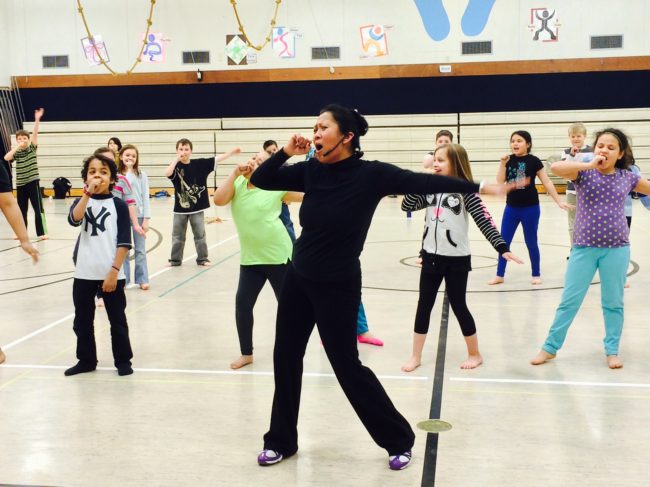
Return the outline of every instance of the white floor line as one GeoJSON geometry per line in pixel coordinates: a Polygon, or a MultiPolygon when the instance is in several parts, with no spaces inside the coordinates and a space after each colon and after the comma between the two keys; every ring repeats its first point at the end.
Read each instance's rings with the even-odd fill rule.
{"type": "Polygon", "coordinates": [[[650,383],[626,383],[604,382],[574,381],[546,380],[520,379],[500,379],[478,378],[468,378],[450,377],[449,381],[460,382],[495,383],[520,384],[553,385],[572,386],[595,387],[626,388],[650,388],[650,383]]]}
{"type": "MultiPolygon", "coordinates": [[[[191,369],[174,369],[152,368],[139,368],[133,367],[134,371],[140,373],[184,374],[201,375],[239,375],[262,376],[273,376],[273,371],[252,371],[230,370],[213,370],[191,369]]],[[[20,364],[3,364],[1,368],[32,369],[64,370],[70,367],[62,365],[42,365],[20,364]]],[[[429,377],[417,376],[410,376],[377,375],[378,379],[389,380],[424,381],[429,380],[429,377]]],[[[311,373],[307,372],[302,375],[306,377],[327,378],[335,378],[334,373],[311,373]]],[[[115,371],[115,367],[97,367],[97,370],[104,371],[115,371]]]]}
{"type": "Polygon", "coordinates": [[[74,318],[74,313],[71,313],[49,324],[44,326],[25,336],[7,344],[2,345],[3,349],[8,350],[46,331],[70,319],[74,318]]]}
{"type": "MultiPolygon", "coordinates": [[[[42,327],[27,335],[7,344],[2,345],[3,350],[9,350],[18,345],[68,320],[74,318],[74,313],[71,313],[53,322],[42,327]]],[[[208,247],[208,249],[215,248],[239,237],[236,233],[227,238],[208,247]]],[[[172,269],[172,267],[166,267],[149,276],[152,279],[172,269]]],[[[183,260],[184,263],[195,258],[197,255],[196,253],[183,260]]]]}

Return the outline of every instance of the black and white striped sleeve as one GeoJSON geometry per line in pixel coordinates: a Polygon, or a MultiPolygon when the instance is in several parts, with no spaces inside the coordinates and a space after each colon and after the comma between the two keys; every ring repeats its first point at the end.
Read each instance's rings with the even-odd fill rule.
{"type": "Polygon", "coordinates": [[[79,222],[74,219],[73,212],[80,200],[80,198],[76,198],[73,202],[70,208],[68,215],[68,223],[73,226],[77,227],[81,225],[83,221],[83,217],[79,222]]]}
{"type": "Polygon", "coordinates": [[[426,208],[427,206],[426,196],[418,194],[406,194],[403,199],[401,206],[402,211],[408,212],[409,211],[417,211],[426,208]]]}
{"type": "Polygon", "coordinates": [[[509,248],[499,232],[490,214],[481,198],[475,193],[470,194],[464,194],[464,202],[467,212],[470,213],[478,228],[489,242],[500,255],[506,252],[509,252],[509,248]]]}

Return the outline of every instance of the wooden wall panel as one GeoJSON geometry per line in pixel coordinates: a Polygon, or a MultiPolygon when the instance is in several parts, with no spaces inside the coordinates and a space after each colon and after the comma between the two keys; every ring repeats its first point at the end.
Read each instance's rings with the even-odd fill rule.
{"type": "MultiPolygon", "coordinates": [[[[613,71],[637,71],[650,70],[650,56],[636,56],[612,58],[592,58],[548,60],[505,61],[482,63],[451,63],[452,73],[440,73],[438,64],[369,66],[363,67],[335,67],[332,74],[328,66],[309,68],[281,69],[261,69],[202,71],[203,79],[202,84],[305,81],[439,77],[558,73],[600,72],[613,71]]],[[[198,84],[196,71],[178,72],[138,73],[116,76],[109,74],[77,75],[17,76],[16,80],[20,89],[35,88],[123,86],[154,85],[198,84]]]]}

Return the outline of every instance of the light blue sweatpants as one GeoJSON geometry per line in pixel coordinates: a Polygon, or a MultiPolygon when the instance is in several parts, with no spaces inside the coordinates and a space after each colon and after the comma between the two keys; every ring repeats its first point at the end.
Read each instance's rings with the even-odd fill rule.
{"type": "Polygon", "coordinates": [[[598,269],[601,285],[601,302],[605,325],[604,347],[606,355],[617,355],[624,321],[624,287],[626,279],[626,273],[630,258],[630,246],[614,248],[572,247],[566,272],[564,289],[561,302],[556,311],[554,320],[542,349],[551,354],[556,354],[563,344],[569,328],[579,309],[589,288],[591,281],[598,269]]]}

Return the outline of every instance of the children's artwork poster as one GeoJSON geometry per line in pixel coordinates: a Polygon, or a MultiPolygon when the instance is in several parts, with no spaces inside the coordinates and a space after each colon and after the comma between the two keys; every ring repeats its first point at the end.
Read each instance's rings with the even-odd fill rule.
{"type": "Polygon", "coordinates": [[[363,52],[366,57],[375,57],[386,56],[388,53],[388,49],[386,29],[383,25],[369,24],[360,27],[361,40],[363,52]]]}
{"type": "Polygon", "coordinates": [[[90,66],[100,65],[101,63],[100,54],[102,59],[106,62],[110,61],[106,47],[101,35],[96,35],[91,38],[88,37],[81,39],[84,54],[90,66]]]}
{"type": "MultiPolygon", "coordinates": [[[[146,43],[142,52],[141,61],[151,63],[165,63],[165,57],[165,39],[163,33],[149,33],[147,36],[146,43]]],[[[141,37],[144,41],[144,32],[141,37]]]]}
{"type": "Polygon", "coordinates": [[[540,8],[534,8],[530,9],[530,23],[528,27],[533,35],[533,41],[552,42],[557,42],[559,37],[559,27],[560,25],[555,10],[550,10],[545,7],[540,8]]]}
{"type": "Polygon", "coordinates": [[[234,35],[226,35],[226,43],[225,52],[227,56],[227,65],[246,65],[247,63],[248,46],[243,36],[238,34],[234,35]]]}
{"type": "Polygon", "coordinates": [[[295,58],[296,54],[295,46],[296,32],[285,27],[274,27],[272,35],[272,48],[276,55],[281,58],[295,58]]]}

